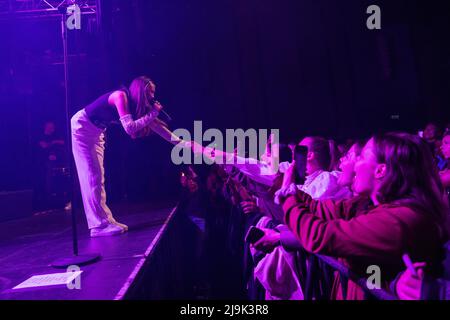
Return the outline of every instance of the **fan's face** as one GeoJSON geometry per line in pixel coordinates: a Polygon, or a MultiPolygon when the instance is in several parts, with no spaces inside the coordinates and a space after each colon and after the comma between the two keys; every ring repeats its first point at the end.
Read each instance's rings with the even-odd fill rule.
{"type": "Polygon", "coordinates": [[[353,182],[353,191],[359,194],[365,194],[370,195],[375,187],[375,173],[378,165],[376,159],[375,150],[375,146],[372,138],[365,146],[362,151],[355,164],[354,168],[355,172],[355,176],[353,182]]]}
{"type": "Polygon", "coordinates": [[[436,138],[437,134],[437,130],[438,130],[436,126],[432,124],[428,124],[430,125],[427,125],[424,131],[423,136],[425,140],[432,140],[436,138]]]}
{"type": "Polygon", "coordinates": [[[352,183],[355,175],[354,169],[357,158],[356,147],[356,145],[353,145],[343,157],[341,157],[339,167],[342,172],[339,178],[338,183],[343,186],[351,186],[352,183]]]}

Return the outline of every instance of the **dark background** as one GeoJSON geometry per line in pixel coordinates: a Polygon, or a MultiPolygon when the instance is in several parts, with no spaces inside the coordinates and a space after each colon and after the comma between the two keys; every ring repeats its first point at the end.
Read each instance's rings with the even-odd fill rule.
{"type": "MultiPolygon", "coordinates": [[[[73,114],[99,95],[144,74],[148,75],[157,83],[157,97],[174,119],[170,127],[193,129],[193,120],[203,120],[203,128],[279,128],[282,141],[299,140],[302,136],[315,134],[342,139],[349,137],[365,137],[377,131],[390,130],[404,130],[415,132],[431,119],[445,125],[450,119],[450,41],[450,1],[433,1],[391,0],[387,1],[337,0],[101,0],[101,23],[97,24],[95,17],[82,17],[82,30],[69,31],[70,77],[70,107],[73,114]],[[380,5],[382,12],[382,30],[366,29],[366,8],[372,4],[380,5]]],[[[64,92],[60,22],[57,18],[24,19],[10,18],[0,20],[0,191],[30,188],[33,171],[33,147],[46,119],[55,119],[61,132],[65,134],[64,92]]],[[[156,136],[139,141],[131,141],[118,126],[108,130],[106,158],[108,196],[110,200],[149,200],[173,195],[177,187],[179,169],[170,162],[171,145],[156,136]]]]}

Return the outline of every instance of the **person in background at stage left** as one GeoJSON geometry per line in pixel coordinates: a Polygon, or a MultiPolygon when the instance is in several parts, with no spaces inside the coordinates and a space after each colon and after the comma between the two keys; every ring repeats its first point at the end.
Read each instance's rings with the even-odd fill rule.
{"type": "Polygon", "coordinates": [[[44,131],[38,143],[40,148],[45,155],[46,158],[51,161],[63,161],[61,154],[65,150],[63,150],[65,143],[64,139],[58,135],[54,121],[47,121],[44,126],[44,131]]]}
{"type": "Polygon", "coordinates": [[[50,207],[49,195],[50,197],[50,177],[52,168],[64,165],[66,160],[65,145],[65,141],[59,134],[57,130],[56,125],[53,121],[49,120],[45,122],[42,133],[39,137],[35,146],[36,147],[35,178],[35,194],[34,205],[36,210],[48,210],[50,207]]]}
{"type": "Polygon", "coordinates": [[[115,124],[121,124],[126,133],[134,139],[147,136],[153,131],[166,140],[176,145],[180,143],[184,147],[190,147],[191,143],[181,139],[170,131],[165,123],[157,118],[163,106],[154,100],[156,87],[153,81],[144,75],[133,80],[129,88],[123,87],[119,89],[105,93],[83,109],[77,112],[71,119],[72,141],[72,148],[79,179],[84,208],[91,237],[111,236],[121,234],[128,230],[127,226],[116,221],[106,203],[105,179],[104,166],[104,133],[109,126],[115,124]]]}

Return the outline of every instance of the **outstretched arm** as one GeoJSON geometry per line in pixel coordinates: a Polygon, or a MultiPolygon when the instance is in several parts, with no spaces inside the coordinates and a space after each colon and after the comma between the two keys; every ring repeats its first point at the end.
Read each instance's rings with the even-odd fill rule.
{"type": "Polygon", "coordinates": [[[149,124],[149,126],[151,129],[165,140],[175,145],[179,143],[186,143],[186,142],[176,135],[165,126],[161,124],[161,123],[157,121],[154,121],[149,124]]]}
{"type": "Polygon", "coordinates": [[[115,91],[109,97],[108,101],[111,105],[115,105],[119,114],[121,124],[128,135],[135,138],[138,132],[147,126],[155,120],[158,115],[159,111],[155,109],[150,112],[144,116],[134,121],[128,107],[127,95],[122,91],[115,91]]]}

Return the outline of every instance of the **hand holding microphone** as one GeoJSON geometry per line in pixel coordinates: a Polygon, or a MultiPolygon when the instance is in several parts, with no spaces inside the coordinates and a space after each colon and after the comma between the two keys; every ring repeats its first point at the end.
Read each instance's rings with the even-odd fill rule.
{"type": "Polygon", "coordinates": [[[151,105],[158,113],[163,114],[167,121],[171,121],[172,119],[169,115],[168,113],[163,110],[163,107],[160,102],[155,99],[152,99],[150,103],[151,103],[151,105]]]}
{"type": "Polygon", "coordinates": [[[152,104],[153,108],[159,112],[162,112],[160,111],[164,108],[163,107],[160,103],[159,101],[154,100],[152,104]]]}

